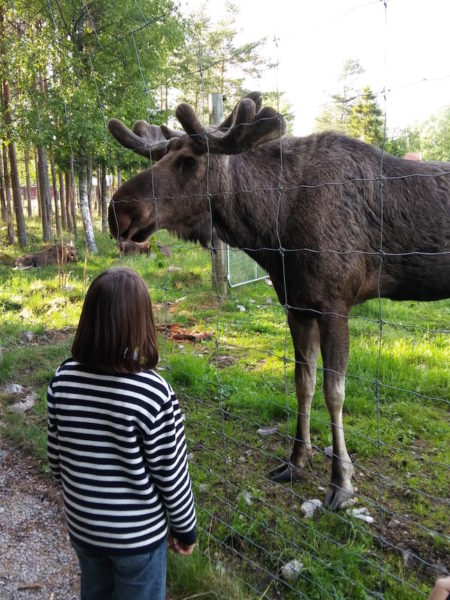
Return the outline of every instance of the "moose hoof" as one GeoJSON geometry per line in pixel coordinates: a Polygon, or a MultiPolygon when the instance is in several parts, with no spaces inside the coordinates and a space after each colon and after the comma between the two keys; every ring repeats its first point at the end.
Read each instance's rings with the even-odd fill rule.
{"type": "Polygon", "coordinates": [[[283,482],[301,478],[303,473],[301,469],[296,467],[290,462],[284,463],[278,467],[272,470],[269,474],[271,480],[277,482],[283,482]]]}
{"type": "Polygon", "coordinates": [[[335,511],[339,509],[345,501],[349,500],[353,495],[353,490],[350,484],[350,489],[346,489],[335,485],[334,484],[330,484],[325,500],[325,507],[333,511],[335,511]]]}

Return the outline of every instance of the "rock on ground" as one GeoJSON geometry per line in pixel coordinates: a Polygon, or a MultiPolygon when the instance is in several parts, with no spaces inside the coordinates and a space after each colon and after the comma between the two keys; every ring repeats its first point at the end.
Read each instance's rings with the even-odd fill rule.
{"type": "Polygon", "coordinates": [[[79,591],[79,570],[77,558],[71,547],[63,518],[60,491],[50,476],[42,475],[38,462],[0,437],[0,598],[6,600],[77,600],[79,591]]]}

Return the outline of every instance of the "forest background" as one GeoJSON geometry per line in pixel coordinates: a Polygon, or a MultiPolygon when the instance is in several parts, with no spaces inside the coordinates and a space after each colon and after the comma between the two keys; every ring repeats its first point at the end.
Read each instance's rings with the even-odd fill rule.
{"type": "MultiPolygon", "coordinates": [[[[177,101],[188,101],[208,123],[208,94],[221,92],[225,100],[225,112],[247,93],[249,81],[258,82],[262,74],[278,66],[262,51],[267,40],[259,38],[241,45],[237,20],[239,13],[235,5],[228,3],[225,17],[213,22],[204,7],[189,15],[170,0],[127,0],[121,3],[53,0],[12,1],[0,0],[0,69],[1,91],[0,129],[1,150],[0,173],[0,194],[3,244],[29,245],[25,216],[30,217],[35,210],[42,222],[42,242],[61,238],[63,230],[78,236],[77,221],[81,216],[82,232],[90,252],[97,253],[92,217],[93,203],[101,219],[102,229],[107,230],[106,208],[112,189],[147,164],[121,148],[110,138],[106,128],[107,120],[113,116],[131,125],[139,117],[155,124],[171,122],[177,101]]],[[[450,155],[450,106],[445,107],[422,123],[391,132],[385,131],[385,117],[379,97],[365,79],[364,67],[357,58],[349,57],[343,66],[338,87],[318,109],[315,130],[334,129],[383,147],[388,152],[401,156],[412,152],[424,159],[448,160],[450,155]]],[[[282,90],[263,90],[265,103],[277,106],[286,117],[292,130],[296,115],[282,90]]]]}

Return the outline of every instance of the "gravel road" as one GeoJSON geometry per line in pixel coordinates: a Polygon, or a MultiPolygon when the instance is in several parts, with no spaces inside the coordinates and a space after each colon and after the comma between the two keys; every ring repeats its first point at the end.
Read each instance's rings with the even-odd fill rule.
{"type": "Polygon", "coordinates": [[[36,460],[16,448],[9,442],[0,438],[0,599],[5,600],[74,600],[78,599],[79,575],[78,561],[70,545],[63,518],[60,492],[50,477],[42,473],[36,460]]]}

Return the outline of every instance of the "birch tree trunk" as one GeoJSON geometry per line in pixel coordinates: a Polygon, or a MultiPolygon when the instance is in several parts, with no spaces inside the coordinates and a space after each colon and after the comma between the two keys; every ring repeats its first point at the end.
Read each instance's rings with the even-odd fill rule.
{"type": "Polygon", "coordinates": [[[59,181],[60,201],[61,223],[63,229],[67,231],[67,225],[66,210],[65,199],[64,178],[63,174],[60,170],[58,173],[59,181]]]}
{"type": "Polygon", "coordinates": [[[80,202],[81,211],[86,239],[88,249],[91,254],[97,254],[98,250],[96,245],[89,204],[87,184],[87,178],[88,172],[87,163],[80,161],[79,165],[78,174],[80,202]]]}

